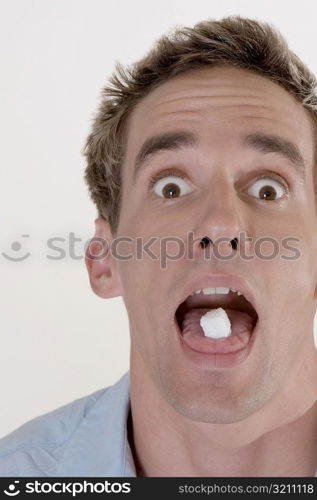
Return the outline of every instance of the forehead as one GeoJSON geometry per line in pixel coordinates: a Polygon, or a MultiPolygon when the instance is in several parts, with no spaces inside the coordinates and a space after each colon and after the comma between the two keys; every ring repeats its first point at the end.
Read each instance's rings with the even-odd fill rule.
{"type": "Polygon", "coordinates": [[[229,67],[212,67],[187,72],[170,79],[153,90],[139,102],[129,117],[127,130],[126,157],[130,163],[146,139],[155,134],[181,128],[194,131],[201,138],[201,144],[223,147],[224,144],[238,142],[241,132],[259,132],[276,133],[294,142],[307,160],[313,157],[313,131],[307,110],[291,95],[283,88],[267,78],[250,71],[229,67]]]}

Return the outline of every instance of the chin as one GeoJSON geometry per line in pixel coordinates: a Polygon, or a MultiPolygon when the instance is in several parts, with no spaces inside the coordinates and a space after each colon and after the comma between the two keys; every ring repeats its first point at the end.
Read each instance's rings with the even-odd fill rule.
{"type": "Polygon", "coordinates": [[[199,380],[189,376],[186,382],[178,377],[167,378],[165,369],[165,376],[161,377],[161,391],[164,398],[180,415],[190,420],[200,422],[218,424],[225,424],[236,423],[247,418],[262,408],[271,397],[270,385],[266,381],[266,377],[262,378],[261,381],[256,382],[254,376],[244,380],[244,384],[237,384],[236,380],[229,379],[223,374],[216,374],[204,380],[199,380]]]}

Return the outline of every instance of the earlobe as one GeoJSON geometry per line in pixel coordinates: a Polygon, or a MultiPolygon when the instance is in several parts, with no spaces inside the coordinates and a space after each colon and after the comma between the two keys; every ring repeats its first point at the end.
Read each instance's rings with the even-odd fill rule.
{"type": "Polygon", "coordinates": [[[87,247],[85,254],[85,262],[87,269],[92,290],[101,298],[109,298],[123,295],[120,277],[117,270],[116,262],[111,253],[111,242],[113,241],[113,237],[109,223],[104,218],[97,218],[95,221],[95,234],[87,247]]]}

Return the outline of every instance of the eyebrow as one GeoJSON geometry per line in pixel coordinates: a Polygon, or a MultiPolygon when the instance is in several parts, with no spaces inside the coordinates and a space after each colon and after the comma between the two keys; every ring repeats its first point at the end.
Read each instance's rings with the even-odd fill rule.
{"type": "Polygon", "coordinates": [[[167,132],[152,136],[145,140],[136,157],[133,178],[134,183],[140,172],[147,164],[150,159],[155,155],[163,151],[168,151],[179,150],[183,148],[197,147],[199,140],[198,136],[191,132],[187,131],[177,130],[178,131],[167,132]]]}
{"type": "MultiPolygon", "coordinates": [[[[166,151],[173,151],[191,147],[197,148],[199,141],[199,137],[191,131],[176,130],[155,135],[147,138],[141,147],[136,157],[133,178],[134,184],[141,170],[145,168],[151,158],[161,152],[166,151]]],[[[297,146],[292,142],[277,135],[260,133],[253,133],[242,136],[241,143],[244,146],[249,147],[265,154],[272,153],[276,153],[287,160],[290,165],[294,167],[297,172],[304,181],[305,177],[305,164],[304,159],[297,146]]]]}
{"type": "Polygon", "coordinates": [[[283,157],[292,165],[304,181],[305,177],[305,164],[304,159],[298,147],[292,142],[286,139],[276,135],[271,135],[256,133],[246,135],[242,139],[242,143],[246,146],[253,148],[265,154],[270,153],[276,153],[283,157]]]}

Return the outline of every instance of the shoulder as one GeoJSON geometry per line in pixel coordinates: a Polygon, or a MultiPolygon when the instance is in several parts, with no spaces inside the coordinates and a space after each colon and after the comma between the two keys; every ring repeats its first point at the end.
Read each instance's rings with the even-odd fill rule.
{"type": "Polygon", "coordinates": [[[33,476],[46,476],[53,475],[58,466],[68,444],[80,435],[83,439],[83,432],[89,440],[90,426],[93,427],[91,420],[96,419],[96,415],[101,412],[104,418],[107,418],[107,409],[110,410],[112,402],[117,392],[118,387],[128,380],[126,373],[116,384],[96,391],[89,395],[75,400],[52,411],[37,417],[27,422],[0,440],[0,477],[33,476]]]}

